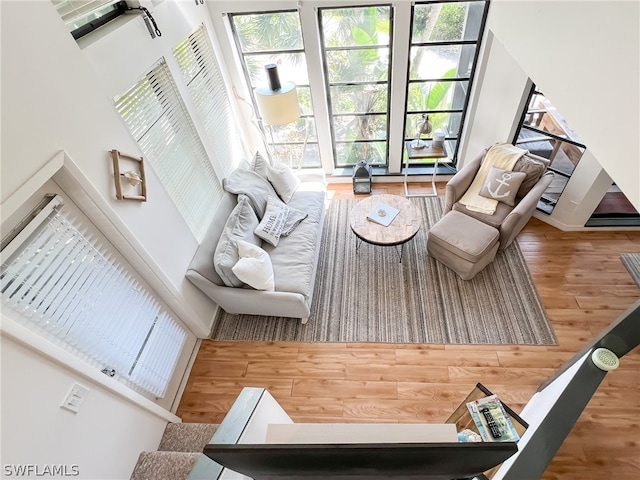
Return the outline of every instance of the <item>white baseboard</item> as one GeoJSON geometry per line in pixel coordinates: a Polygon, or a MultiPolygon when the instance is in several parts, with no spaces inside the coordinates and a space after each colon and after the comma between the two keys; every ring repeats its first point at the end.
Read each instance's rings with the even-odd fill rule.
{"type": "Polygon", "coordinates": [[[551,216],[537,210],[532,216],[562,231],[582,231],[586,232],[591,231],[640,231],[640,227],[622,226],[600,227],[588,227],[580,225],[569,225],[559,221],[551,216]]]}

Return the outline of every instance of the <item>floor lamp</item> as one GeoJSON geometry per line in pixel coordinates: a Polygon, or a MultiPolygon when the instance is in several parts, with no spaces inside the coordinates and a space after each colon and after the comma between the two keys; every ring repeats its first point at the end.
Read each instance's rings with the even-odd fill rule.
{"type": "MultiPolygon", "coordinates": [[[[276,64],[269,64],[264,67],[267,73],[269,86],[256,88],[255,93],[255,97],[262,122],[269,127],[271,142],[271,149],[275,155],[275,145],[272,127],[275,126],[288,124],[300,118],[300,111],[296,89],[296,85],[292,82],[286,82],[283,86],[280,81],[276,64]]],[[[270,156],[273,154],[267,146],[270,156]]]]}

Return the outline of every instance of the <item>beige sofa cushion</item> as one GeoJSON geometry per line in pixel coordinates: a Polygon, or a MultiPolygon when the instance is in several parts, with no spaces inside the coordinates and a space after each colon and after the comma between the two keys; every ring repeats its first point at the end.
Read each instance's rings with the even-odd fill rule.
{"type": "Polygon", "coordinates": [[[261,239],[253,233],[259,223],[256,215],[250,204],[248,197],[244,195],[239,195],[237,204],[229,216],[216,247],[213,260],[215,270],[223,281],[225,285],[232,287],[240,287],[245,284],[234,274],[233,269],[239,259],[237,244],[237,240],[243,240],[259,247],[261,246],[261,239]]]}
{"type": "Polygon", "coordinates": [[[269,181],[261,176],[257,173],[251,170],[241,168],[237,168],[228,177],[223,180],[223,188],[228,192],[236,194],[243,194],[247,195],[251,205],[259,219],[262,219],[266,210],[269,196],[279,199],[278,195],[269,181]]]}

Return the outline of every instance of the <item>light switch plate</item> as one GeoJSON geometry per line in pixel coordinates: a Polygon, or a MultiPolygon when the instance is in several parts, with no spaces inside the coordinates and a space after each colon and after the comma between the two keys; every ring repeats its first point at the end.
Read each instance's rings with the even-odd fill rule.
{"type": "Polygon", "coordinates": [[[78,383],[74,383],[60,406],[75,413],[77,413],[81,405],[90,389],[78,383]]]}

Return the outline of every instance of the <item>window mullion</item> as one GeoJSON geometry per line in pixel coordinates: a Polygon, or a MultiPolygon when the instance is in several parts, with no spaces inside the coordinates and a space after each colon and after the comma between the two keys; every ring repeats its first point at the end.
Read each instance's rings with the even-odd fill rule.
{"type": "Polygon", "coordinates": [[[391,90],[389,122],[391,126],[389,133],[389,163],[388,167],[390,173],[401,173],[404,147],[404,134],[406,118],[405,109],[407,93],[406,85],[409,77],[408,75],[409,69],[412,9],[411,2],[397,2],[394,6],[394,19],[395,25],[394,30],[391,78],[391,90]]]}

